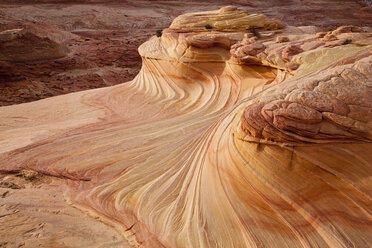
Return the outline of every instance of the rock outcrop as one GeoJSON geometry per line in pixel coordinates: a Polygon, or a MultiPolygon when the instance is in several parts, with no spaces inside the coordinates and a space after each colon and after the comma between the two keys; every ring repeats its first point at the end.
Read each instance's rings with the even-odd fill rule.
{"type": "Polygon", "coordinates": [[[52,59],[61,58],[67,55],[68,49],[62,45],[47,38],[42,38],[26,30],[22,29],[15,29],[13,30],[7,30],[0,33],[0,61],[19,62],[23,62],[41,60],[45,60],[52,59]]]}
{"type": "Polygon", "coordinates": [[[372,93],[372,37],[369,30],[352,27],[342,27],[323,34],[317,27],[297,27],[285,26],[278,20],[242,11],[233,7],[226,7],[217,11],[183,15],[177,18],[160,37],[153,37],[139,48],[143,61],[142,69],[133,81],[112,87],[92,90],[46,99],[36,102],[0,108],[0,170],[11,172],[27,169],[64,179],[70,190],[68,196],[73,204],[110,222],[128,239],[132,247],[371,247],[372,243],[372,130],[371,107],[372,93]]]}
{"type": "Polygon", "coordinates": [[[174,32],[208,32],[212,30],[222,32],[235,32],[239,31],[244,32],[250,29],[255,28],[263,30],[273,30],[284,27],[284,26],[279,20],[271,19],[261,14],[250,14],[246,11],[243,11],[233,6],[226,6],[217,11],[211,11],[185,14],[178,17],[174,20],[170,26],[170,29],[174,32]]]}
{"type": "MultiPolygon", "coordinates": [[[[336,27],[344,25],[352,25],[360,27],[372,26],[372,8],[366,1],[344,0],[301,0],[268,0],[264,1],[258,0],[243,1],[239,0],[200,1],[192,0],[186,2],[178,0],[169,1],[153,0],[124,1],[119,0],[52,0],[2,0],[0,4],[0,31],[16,29],[22,29],[41,38],[46,38],[63,45],[70,50],[69,56],[59,59],[40,60],[29,62],[11,62],[24,79],[20,84],[5,80],[18,77],[9,75],[0,79],[4,84],[0,84],[0,106],[24,103],[58,95],[90,89],[111,86],[132,80],[138,73],[141,68],[141,58],[137,51],[138,47],[156,32],[170,26],[173,19],[182,13],[193,12],[205,12],[212,9],[218,9],[228,4],[233,4],[244,9],[234,13],[235,17],[231,18],[230,14],[236,7],[226,7],[222,9],[219,19],[210,20],[203,14],[192,18],[200,18],[195,22],[186,21],[185,26],[180,26],[181,29],[186,27],[187,22],[199,26],[199,30],[206,30],[205,25],[210,25],[212,29],[216,29],[214,22],[220,27],[229,25],[237,27],[234,23],[239,23],[241,31],[248,27],[242,21],[239,16],[251,23],[255,19],[255,25],[267,25],[272,18],[276,18],[289,25],[300,26],[314,25],[319,27],[319,33],[326,33],[336,27]],[[260,13],[247,18],[246,13],[260,13]]],[[[212,35],[209,40],[198,40],[196,35],[191,42],[202,47],[214,41],[226,46],[224,35],[212,35]]],[[[19,57],[24,48],[13,47],[13,53],[19,57]]]]}

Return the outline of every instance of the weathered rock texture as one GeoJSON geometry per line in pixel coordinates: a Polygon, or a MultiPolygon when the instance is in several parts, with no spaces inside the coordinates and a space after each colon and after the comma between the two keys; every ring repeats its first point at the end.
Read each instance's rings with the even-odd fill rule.
{"type": "Polygon", "coordinates": [[[128,248],[130,247],[122,235],[111,226],[106,224],[98,219],[98,217],[92,218],[67,203],[64,198],[64,191],[68,190],[62,179],[58,179],[45,176],[35,173],[29,173],[22,171],[16,174],[8,175],[0,174],[0,230],[1,236],[0,243],[0,247],[54,247],[58,248],[63,247],[99,247],[128,248]]]}
{"type": "MultiPolygon", "coordinates": [[[[22,62],[9,62],[12,66],[17,68],[17,74],[13,76],[10,70],[4,77],[0,59],[0,106],[9,105],[33,101],[53,96],[90,89],[116,85],[133,79],[141,67],[141,58],[137,52],[138,46],[155,34],[156,30],[160,30],[169,26],[174,18],[183,13],[204,11],[219,8],[227,4],[233,4],[244,8],[240,14],[234,16],[235,20],[230,18],[226,9],[220,10],[226,12],[215,25],[232,25],[236,22],[240,23],[240,28],[244,31],[245,25],[238,17],[246,17],[244,12],[259,13],[248,18],[255,19],[256,25],[265,23],[270,18],[278,18],[285,24],[297,26],[308,25],[314,25],[322,27],[321,31],[328,31],[341,25],[372,26],[372,8],[368,6],[366,2],[353,0],[264,0],[228,0],[211,0],[203,1],[195,0],[185,1],[139,0],[133,1],[109,0],[0,0],[0,31],[16,29],[21,29],[36,36],[49,39],[68,48],[70,52],[67,57],[37,60],[22,62]],[[17,75],[21,75],[21,80],[16,81],[17,75]]],[[[209,16],[202,18],[196,22],[191,22],[203,29],[207,22],[209,16]]],[[[37,43],[28,43],[30,50],[39,49],[37,43]]],[[[19,57],[21,48],[9,54],[19,57]]]]}
{"type": "Polygon", "coordinates": [[[17,62],[25,62],[39,60],[44,60],[61,58],[66,56],[68,52],[67,48],[53,41],[48,38],[42,38],[38,36],[23,29],[13,29],[0,32],[0,61],[17,62]]]}
{"type": "Polygon", "coordinates": [[[70,191],[68,195],[71,203],[110,222],[136,247],[372,247],[372,146],[371,142],[372,58],[372,37],[369,28],[341,27],[323,35],[317,27],[287,27],[279,20],[251,14],[232,7],[227,7],[218,11],[189,14],[179,17],[163,33],[162,37],[153,37],[138,49],[143,59],[142,69],[133,81],[112,87],[81,92],[47,99],[36,102],[0,108],[0,167],[3,172],[26,169],[65,179],[70,191]],[[233,23],[226,32],[226,26],[218,23],[222,20],[233,23]],[[203,29],[207,19],[212,28],[203,29]]]}

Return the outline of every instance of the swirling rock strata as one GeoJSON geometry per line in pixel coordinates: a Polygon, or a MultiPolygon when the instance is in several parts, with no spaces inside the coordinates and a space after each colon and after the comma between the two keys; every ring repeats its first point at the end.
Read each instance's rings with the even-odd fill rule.
{"type": "Polygon", "coordinates": [[[139,48],[143,61],[142,70],[133,81],[117,86],[72,94],[21,105],[0,108],[0,166],[2,171],[33,170],[46,174],[64,178],[71,189],[70,198],[73,203],[117,224],[123,235],[131,238],[131,245],[139,247],[370,247],[372,243],[372,189],[371,98],[371,33],[352,29],[334,33],[336,40],[324,41],[316,27],[280,27],[277,20],[272,20],[274,30],[260,30],[258,38],[246,27],[247,13],[229,7],[209,14],[189,14],[179,17],[161,37],[154,37],[139,48]],[[235,15],[225,13],[238,13],[244,29],[224,30],[201,30],[200,18],[216,20],[230,19],[234,27],[240,27],[235,15]],[[173,28],[182,22],[186,29],[173,28]],[[347,38],[353,42],[342,42],[347,38]]]}
{"type": "Polygon", "coordinates": [[[285,27],[279,20],[269,18],[261,14],[250,14],[246,11],[241,10],[233,6],[226,6],[217,11],[211,11],[195,13],[185,14],[178,17],[171,23],[170,29],[179,32],[193,32],[197,31],[206,32],[210,29],[222,32],[243,31],[243,32],[252,28],[258,28],[262,30],[272,30],[285,27]]]}
{"type": "Polygon", "coordinates": [[[360,53],[358,60],[351,64],[336,65],[332,68],[327,68],[326,72],[322,71],[296,80],[275,90],[272,94],[266,96],[246,108],[242,118],[242,128],[254,137],[283,142],[317,143],[322,142],[346,142],[363,141],[370,142],[372,138],[372,107],[371,103],[372,97],[372,87],[370,79],[372,78],[372,52],[360,53]]]}

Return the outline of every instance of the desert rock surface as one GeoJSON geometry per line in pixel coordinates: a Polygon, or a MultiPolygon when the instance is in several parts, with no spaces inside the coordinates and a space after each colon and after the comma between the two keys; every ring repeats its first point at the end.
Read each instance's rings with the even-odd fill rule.
{"type": "Polygon", "coordinates": [[[122,235],[111,226],[99,221],[97,216],[89,216],[84,212],[71,206],[65,201],[64,192],[68,190],[63,180],[41,175],[34,172],[22,171],[18,173],[8,175],[0,174],[0,197],[1,201],[0,208],[0,230],[1,236],[0,247],[130,247],[122,235]]]}
{"type": "MultiPolygon", "coordinates": [[[[321,0],[298,0],[242,1],[238,0],[230,1],[126,1],[112,0],[108,1],[86,0],[73,1],[59,0],[1,0],[0,5],[0,32],[16,29],[20,29],[36,37],[49,39],[69,49],[68,55],[59,59],[35,57],[26,61],[19,60],[3,65],[4,61],[0,58],[0,106],[23,103],[72,92],[115,85],[132,80],[137,74],[141,67],[141,58],[136,49],[159,30],[169,27],[173,19],[184,13],[204,11],[221,8],[226,5],[231,4],[253,13],[263,14],[271,18],[280,19],[284,24],[296,26],[315,25],[322,28],[324,32],[342,25],[367,26],[372,26],[372,11],[365,1],[339,0],[335,1],[321,0]]],[[[19,50],[0,48],[3,52],[7,52],[14,56],[18,56],[23,49],[19,50]]],[[[40,46],[39,42],[30,41],[29,45],[37,50],[40,46]]]]}
{"type": "Polygon", "coordinates": [[[110,87],[88,90],[28,103],[0,108],[0,169],[4,174],[1,179],[0,221],[8,217],[13,223],[26,222],[39,228],[22,226],[0,229],[0,235],[10,237],[1,245],[12,247],[15,239],[24,246],[39,245],[46,248],[50,242],[70,247],[89,246],[92,241],[104,247],[274,247],[372,247],[372,38],[371,27],[365,23],[342,25],[327,30],[318,26],[292,26],[277,18],[234,6],[226,6],[213,11],[200,10],[177,17],[162,33],[161,37],[153,36],[138,48],[143,67],[132,81],[110,87]],[[72,224],[74,232],[51,224],[56,222],[72,224]],[[59,214],[35,213],[34,209],[43,209],[59,214]],[[24,205],[18,199],[31,202],[37,206],[24,205]],[[42,201],[50,198],[51,206],[44,206],[42,201]],[[44,226],[47,230],[40,236],[39,229],[44,226]],[[92,236],[83,236],[86,231],[92,236]]]}

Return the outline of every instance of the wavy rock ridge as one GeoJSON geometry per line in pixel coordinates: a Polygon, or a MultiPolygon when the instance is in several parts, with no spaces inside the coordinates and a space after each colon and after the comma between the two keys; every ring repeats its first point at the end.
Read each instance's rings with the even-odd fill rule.
{"type": "Polygon", "coordinates": [[[370,247],[372,243],[372,186],[371,102],[372,98],[372,37],[369,30],[343,27],[329,33],[319,33],[316,27],[285,27],[280,21],[242,11],[232,7],[225,7],[218,11],[189,14],[178,17],[160,38],[154,37],[139,48],[143,61],[142,70],[133,81],[113,87],[81,92],[30,103],[0,108],[0,166],[3,171],[26,169],[65,178],[71,189],[70,199],[73,203],[114,223],[135,247],[370,247]],[[207,23],[213,28],[204,28],[207,23]]]}

